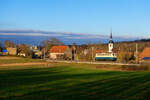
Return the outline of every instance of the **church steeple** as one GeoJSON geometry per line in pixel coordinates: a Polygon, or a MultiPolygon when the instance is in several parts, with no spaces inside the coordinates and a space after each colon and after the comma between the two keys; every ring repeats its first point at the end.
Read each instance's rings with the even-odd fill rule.
{"type": "Polygon", "coordinates": [[[111,29],[110,40],[112,40],[112,31],[111,29]]]}
{"type": "Polygon", "coordinates": [[[110,39],[109,43],[114,43],[112,39],[112,29],[110,35],[110,39]]]}
{"type": "Polygon", "coordinates": [[[112,52],[113,48],[113,43],[114,43],[112,39],[112,29],[111,31],[110,38],[108,46],[109,50],[108,52],[112,52]]]}

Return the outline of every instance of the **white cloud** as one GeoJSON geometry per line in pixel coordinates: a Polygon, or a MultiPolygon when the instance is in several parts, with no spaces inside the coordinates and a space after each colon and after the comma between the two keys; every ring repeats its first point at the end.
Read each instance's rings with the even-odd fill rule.
{"type": "MultiPolygon", "coordinates": [[[[17,36],[46,36],[44,37],[48,36],[57,37],[62,37],[68,39],[109,39],[109,36],[107,35],[89,34],[87,33],[81,33],[65,32],[51,32],[47,31],[33,30],[16,29],[15,29],[0,29],[0,35],[8,35],[12,36],[10,35],[17,36]]],[[[122,36],[116,35],[118,36],[113,35],[113,38],[115,38],[128,39],[126,40],[131,39],[135,39],[150,38],[149,36],[122,36]]]]}
{"type": "Polygon", "coordinates": [[[51,34],[37,33],[0,33],[0,35],[10,35],[23,36],[63,36],[60,34],[51,34]]]}

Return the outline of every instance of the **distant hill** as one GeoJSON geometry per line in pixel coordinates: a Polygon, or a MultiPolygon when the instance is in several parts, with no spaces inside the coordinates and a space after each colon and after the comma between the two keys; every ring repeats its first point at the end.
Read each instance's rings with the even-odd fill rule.
{"type": "MultiPolygon", "coordinates": [[[[107,43],[109,40],[109,32],[108,35],[104,35],[90,34],[79,33],[65,32],[51,32],[47,31],[33,30],[12,30],[0,29],[0,40],[3,44],[5,40],[10,40],[16,43],[16,44],[25,43],[25,44],[38,45],[40,44],[40,42],[46,39],[52,38],[56,38],[60,40],[66,44],[69,45],[75,42],[75,43],[79,45],[83,44],[92,43],[107,43]]],[[[133,41],[138,39],[138,38],[125,37],[113,36],[113,40],[116,42],[125,41],[133,41]]]]}
{"type": "Polygon", "coordinates": [[[140,39],[136,40],[126,41],[118,41],[115,43],[135,43],[138,42],[136,43],[143,42],[150,42],[150,39],[140,39]]]}
{"type": "Polygon", "coordinates": [[[141,39],[140,40],[136,40],[133,42],[150,42],[150,39],[141,39]]]}

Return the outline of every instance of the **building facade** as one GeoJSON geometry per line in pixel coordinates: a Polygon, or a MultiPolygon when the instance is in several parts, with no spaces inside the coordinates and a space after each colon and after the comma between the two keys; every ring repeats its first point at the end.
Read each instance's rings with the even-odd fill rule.
{"type": "Polygon", "coordinates": [[[7,48],[8,55],[17,55],[17,48],[13,48],[9,47],[10,48],[7,48]]]}

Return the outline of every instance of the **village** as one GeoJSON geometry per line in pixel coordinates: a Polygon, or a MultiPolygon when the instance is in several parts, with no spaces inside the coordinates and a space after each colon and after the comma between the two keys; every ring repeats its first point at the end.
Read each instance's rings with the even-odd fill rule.
{"type": "Polygon", "coordinates": [[[74,43],[71,45],[66,45],[57,39],[46,40],[42,42],[44,44],[41,46],[34,46],[23,44],[16,44],[11,41],[5,41],[5,46],[0,48],[0,55],[3,56],[17,56],[28,57],[34,59],[48,59],[54,61],[90,61],[95,62],[99,61],[108,62],[129,63],[137,64],[142,63],[148,63],[150,60],[150,50],[149,43],[145,42],[140,43],[136,42],[124,44],[115,43],[113,40],[112,33],[111,31],[110,37],[108,43],[104,44],[103,43],[99,44],[93,44],[77,45],[74,43]]]}
{"type": "Polygon", "coordinates": [[[80,45],[74,43],[71,45],[66,45],[62,42],[56,38],[52,38],[47,40],[43,40],[40,45],[18,44],[8,40],[4,42],[4,44],[0,49],[0,99],[5,100],[9,99],[24,100],[34,99],[43,100],[44,97],[47,100],[51,99],[58,100],[96,100],[112,100],[114,97],[120,100],[128,98],[132,100],[139,100],[137,98],[149,98],[149,88],[150,77],[150,42],[148,41],[142,40],[126,42],[116,42],[111,32],[107,43],[88,44],[80,45]],[[135,98],[135,92],[139,94],[135,98]],[[132,95],[129,93],[133,93],[132,95]]]}
{"type": "Polygon", "coordinates": [[[0,100],[150,100],[150,27],[150,0],[0,0],[0,100]]]}

